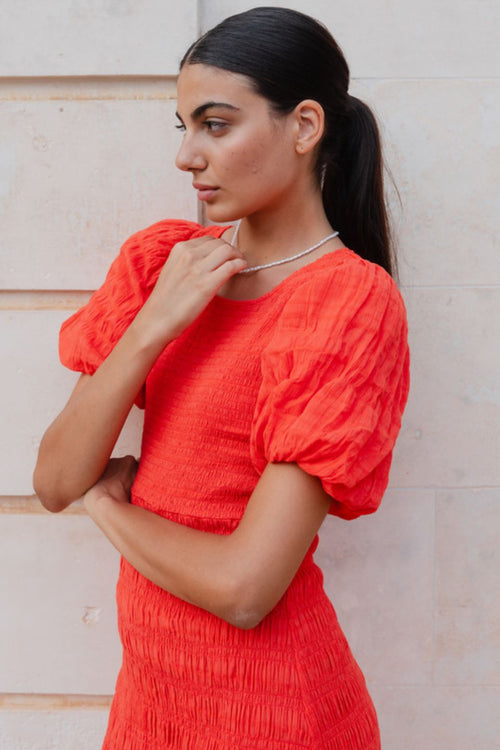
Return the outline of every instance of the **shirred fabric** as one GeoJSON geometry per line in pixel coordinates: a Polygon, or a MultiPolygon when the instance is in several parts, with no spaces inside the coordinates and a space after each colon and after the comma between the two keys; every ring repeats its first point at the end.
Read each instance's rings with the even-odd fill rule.
{"type": "MultiPolygon", "coordinates": [[[[216,296],[198,318],[161,353],[145,383],[145,419],[140,463],[130,501],[177,522],[211,533],[229,534],[236,528],[267,461],[294,461],[321,480],[332,498],[331,512],[349,519],[376,509],[386,484],[390,459],[408,389],[408,361],[405,311],[394,283],[383,270],[345,249],[328,254],[290,275],[272,291],[256,300],[234,301],[216,296]]],[[[323,588],[323,577],[313,558],[317,536],[284,596],[256,628],[243,631],[153,585],[122,558],[117,589],[118,617],[123,656],[103,750],[292,750],[378,750],[380,743],[376,715],[363,679],[323,588]]],[[[220,236],[225,229],[172,221],[159,223],[133,236],[124,246],[102,286],[85,306],[62,326],[60,345],[62,361],[74,370],[91,373],[101,364],[148,296],[174,243],[205,234],[220,236]]]]}

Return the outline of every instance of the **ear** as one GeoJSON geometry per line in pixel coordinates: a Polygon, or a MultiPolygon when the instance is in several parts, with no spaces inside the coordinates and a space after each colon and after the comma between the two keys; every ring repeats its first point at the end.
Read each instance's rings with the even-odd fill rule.
{"type": "Polygon", "coordinates": [[[302,154],[311,153],[323,136],[325,124],[325,117],[323,108],[317,101],[308,99],[300,102],[296,107],[294,111],[295,123],[295,134],[296,138],[295,147],[297,153],[302,154]]]}

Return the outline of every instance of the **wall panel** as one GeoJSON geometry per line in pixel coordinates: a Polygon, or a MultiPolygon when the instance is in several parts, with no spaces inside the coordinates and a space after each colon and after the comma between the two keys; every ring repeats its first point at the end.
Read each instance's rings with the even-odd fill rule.
{"type": "Polygon", "coordinates": [[[500,363],[496,324],[500,314],[500,289],[496,287],[448,287],[422,288],[414,287],[404,289],[408,311],[412,357],[412,373],[410,398],[395,456],[391,478],[393,485],[444,487],[498,486],[498,460],[496,447],[500,444],[500,386],[498,378],[500,363]]]}
{"type": "Polygon", "coordinates": [[[386,494],[378,513],[348,522],[329,517],[320,531],[320,545],[315,559],[324,572],[326,590],[336,610],[340,623],[370,685],[375,684],[426,684],[432,675],[433,639],[434,514],[434,492],[427,490],[391,490],[386,494]]]}
{"type": "MultiPolygon", "coordinates": [[[[58,363],[58,334],[61,323],[71,314],[72,310],[35,310],[11,311],[0,311],[0,326],[3,356],[2,388],[0,392],[0,406],[3,417],[0,427],[0,439],[3,457],[0,476],[1,495],[14,496],[24,496],[33,494],[32,476],[41,437],[44,431],[62,409],[78,379],[78,375],[67,370],[58,363]]],[[[132,454],[138,456],[140,452],[140,432],[142,421],[142,412],[134,407],[115,450],[116,455],[132,454]]]]}
{"type": "Polygon", "coordinates": [[[61,514],[55,516],[48,514],[36,515],[0,514],[0,594],[3,605],[0,611],[0,664],[0,693],[79,694],[108,694],[113,692],[121,655],[121,648],[117,632],[114,593],[119,556],[89,518],[83,515],[61,514]]]}
{"type": "MultiPolygon", "coordinates": [[[[349,0],[316,0],[309,4],[296,0],[274,0],[272,5],[291,8],[310,14],[326,24],[346,53],[354,77],[386,78],[487,77],[498,75],[500,67],[500,48],[498,44],[497,31],[500,21],[500,9],[496,0],[482,0],[478,2],[445,0],[426,0],[416,3],[411,0],[378,0],[376,4],[369,0],[359,0],[354,4],[349,0]]],[[[204,0],[201,4],[201,23],[203,31],[209,29],[225,17],[260,5],[250,0],[204,0]]]]}
{"type": "MultiPolygon", "coordinates": [[[[0,284],[5,289],[94,289],[101,283],[112,259],[130,234],[166,217],[196,218],[196,201],[189,176],[175,169],[174,162],[181,136],[175,129],[175,101],[171,99],[75,101],[60,99],[47,101],[0,101],[0,157],[4,167],[0,187],[0,243],[4,250],[0,284]]],[[[176,90],[170,85],[167,90],[172,97],[176,90]]],[[[78,98],[78,84],[73,95],[78,98]]]]}
{"type": "Polygon", "coordinates": [[[0,29],[0,76],[41,76],[151,74],[177,74],[179,61],[188,45],[197,34],[197,4],[193,0],[177,3],[170,0],[83,0],[39,2],[35,0],[21,0],[15,3],[2,2],[2,23],[0,29]]]}

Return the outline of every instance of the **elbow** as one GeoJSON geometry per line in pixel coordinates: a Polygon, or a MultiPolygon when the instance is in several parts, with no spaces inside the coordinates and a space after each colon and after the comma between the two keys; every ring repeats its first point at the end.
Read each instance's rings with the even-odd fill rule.
{"type": "Polygon", "coordinates": [[[70,502],[52,489],[51,489],[50,485],[43,477],[42,472],[37,464],[33,476],[33,488],[40,502],[45,509],[52,513],[58,513],[64,510],[70,503],[70,502]]]}
{"type": "Polygon", "coordinates": [[[32,478],[33,489],[38,499],[44,508],[49,511],[55,513],[59,512],[64,509],[64,505],[62,504],[61,500],[54,491],[53,485],[54,483],[48,471],[49,465],[44,455],[44,438],[42,438],[38,454],[37,461],[32,478]]]}
{"type": "Polygon", "coordinates": [[[245,582],[238,585],[233,584],[230,588],[230,594],[228,598],[229,604],[226,609],[225,615],[224,619],[238,629],[247,630],[253,629],[257,627],[272,608],[273,605],[268,604],[262,591],[251,582],[245,582]]]}
{"type": "Polygon", "coordinates": [[[68,504],[58,500],[54,500],[53,498],[44,498],[40,496],[40,494],[36,493],[39,501],[46,510],[52,513],[60,513],[68,507],[68,504]]]}
{"type": "Polygon", "coordinates": [[[250,630],[255,628],[260,624],[264,617],[257,610],[239,608],[235,608],[232,612],[230,617],[227,621],[236,628],[244,630],[250,630]]]}
{"type": "Polygon", "coordinates": [[[32,480],[34,491],[43,507],[51,513],[58,513],[64,510],[75,500],[84,494],[68,476],[68,472],[62,472],[55,457],[56,453],[45,447],[46,435],[41,441],[36,464],[33,474],[32,480]]]}
{"type": "Polygon", "coordinates": [[[58,513],[64,510],[68,504],[63,502],[62,499],[57,497],[52,494],[45,492],[34,480],[33,484],[35,493],[42,506],[48,511],[52,513],[58,513]]]}

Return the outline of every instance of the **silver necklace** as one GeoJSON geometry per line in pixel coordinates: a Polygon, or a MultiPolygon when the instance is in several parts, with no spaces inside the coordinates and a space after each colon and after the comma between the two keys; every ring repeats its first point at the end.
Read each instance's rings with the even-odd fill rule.
{"type": "MultiPolygon", "coordinates": [[[[337,230],[314,245],[292,256],[265,264],[253,266],[242,270],[237,273],[241,274],[253,272],[272,267],[296,260],[317,249],[333,238],[340,234],[337,230]]],[[[241,223],[241,218],[236,225],[231,244],[236,247],[236,243],[241,223]]]]}

